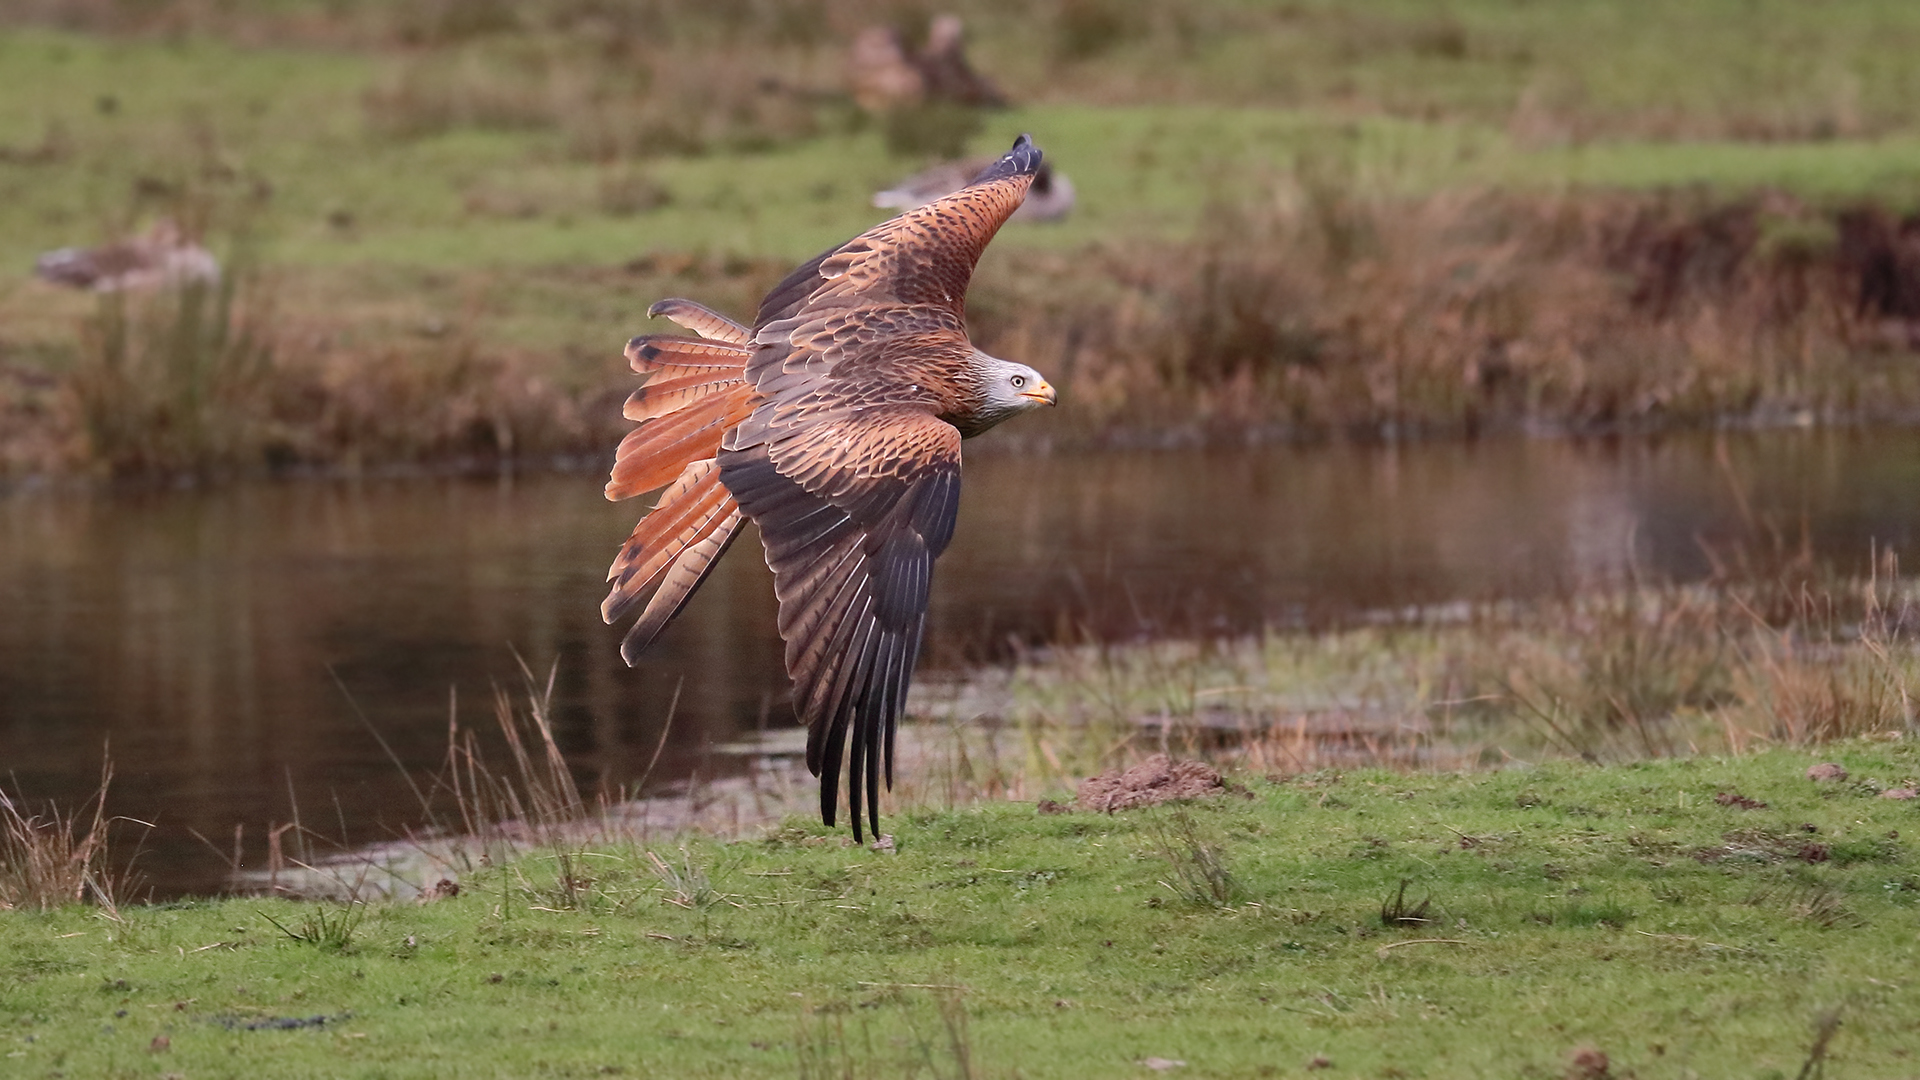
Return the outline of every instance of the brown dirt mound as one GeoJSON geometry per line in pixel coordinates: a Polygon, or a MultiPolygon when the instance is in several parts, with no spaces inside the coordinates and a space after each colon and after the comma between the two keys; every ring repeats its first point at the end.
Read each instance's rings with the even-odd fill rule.
{"type": "Polygon", "coordinates": [[[1175,761],[1161,753],[1124,770],[1116,769],[1081,782],[1076,793],[1076,807],[1084,811],[1106,812],[1160,804],[1169,801],[1193,799],[1222,793],[1226,789],[1217,770],[1201,762],[1189,760],[1175,761]]]}

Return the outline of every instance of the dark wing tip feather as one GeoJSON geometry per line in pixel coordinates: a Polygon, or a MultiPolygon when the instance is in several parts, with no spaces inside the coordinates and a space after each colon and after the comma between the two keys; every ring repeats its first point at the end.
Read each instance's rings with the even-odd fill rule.
{"type": "Polygon", "coordinates": [[[1029,135],[1023,133],[1015,141],[1010,151],[983,170],[970,181],[968,186],[991,182],[1015,176],[1031,175],[1039,170],[1043,157],[1042,151],[1034,145],[1029,135]]]}

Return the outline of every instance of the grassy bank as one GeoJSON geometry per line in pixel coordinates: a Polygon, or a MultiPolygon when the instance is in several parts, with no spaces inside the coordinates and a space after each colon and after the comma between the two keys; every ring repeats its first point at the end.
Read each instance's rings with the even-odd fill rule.
{"type": "MultiPolygon", "coordinates": [[[[978,118],[975,152],[1030,129],[1080,189],[1080,209],[1062,226],[1008,229],[983,267],[974,304],[983,341],[1047,369],[1075,404],[1045,435],[1058,445],[1127,440],[1469,433],[1491,427],[1610,428],[1737,421],[1910,419],[1920,402],[1912,361],[1919,271],[1898,241],[1920,171],[1908,54],[1920,24],[1904,6],[1872,3],[1813,16],[1800,6],[1597,4],[1551,15],[1505,4],[1198,5],[1175,17],[1123,0],[1060,0],[1037,9],[962,4],[975,60],[1020,106],[978,118]]],[[[0,24],[0,373],[0,466],[19,471],[228,472],[604,456],[629,379],[615,352],[653,297],[681,293],[741,312],[791,264],[873,222],[867,197],[923,160],[845,95],[843,46],[862,25],[892,21],[917,34],[926,14],[882,5],[655,4],[634,12],[556,2],[538,5],[273,4],[216,14],[196,4],[22,6],[0,24]],[[128,232],[163,214],[206,236],[230,267],[214,317],[164,295],[120,309],[27,280],[36,252],[128,232]]]]}
{"type": "Polygon", "coordinates": [[[1274,632],[1255,638],[1063,645],[1028,652],[1008,665],[924,688],[916,703],[922,712],[958,720],[986,716],[1023,734],[1027,782],[1068,782],[1154,744],[1225,756],[1260,771],[1387,763],[1414,768],[1458,768],[1517,756],[1564,755],[1597,762],[1704,753],[1740,753],[1765,745],[1813,746],[1854,737],[1912,738],[1919,733],[1920,659],[1914,648],[1912,586],[1894,578],[1845,582],[1799,571],[1689,587],[1636,587],[1523,604],[1458,605],[1381,620],[1375,625],[1313,633],[1274,632]]]}
{"type": "Polygon", "coordinates": [[[761,840],[643,851],[620,844],[571,852],[572,878],[557,882],[550,855],[475,872],[449,900],[362,908],[243,899],[122,908],[119,922],[82,908],[0,914],[5,1061],[22,1075],[340,1075],[1015,1076],[1151,1075],[1150,1058],[1181,1062],[1179,1076],[1345,1075],[1427,1077],[1487,1075],[1791,1076],[1814,1058],[1846,1075],[1906,1075],[1918,1051],[1916,806],[1878,793],[1920,772],[1913,746],[1884,740],[1831,747],[1850,778],[1818,783],[1803,774],[1817,758],[1799,751],[1618,766],[1518,765],[1491,775],[1403,775],[1367,770],[1246,779],[1248,789],[1175,810],[1038,816],[1030,803],[909,811],[893,819],[897,854],[853,849],[799,820],[761,840]],[[1841,1025],[1816,1053],[1817,1029],[1832,1014],[1841,1025]]]}
{"type": "Polygon", "coordinates": [[[1100,1072],[1248,1077],[1323,1071],[1370,1076],[1676,1076],[1906,1075],[1920,1050],[1916,989],[1920,746],[1914,739],[1911,585],[1893,574],[1848,580],[1793,556],[1728,553],[1712,586],[1625,589],[1537,603],[1405,613],[1394,623],[1253,640],[1055,647],[919,694],[886,818],[896,850],[857,849],[804,812],[813,788],[777,738],[757,748],[767,771],[644,806],[598,807],[576,787],[537,686],[497,705],[510,765],[489,767],[473,734],[456,733],[441,773],[417,779],[446,828],[318,864],[309,828],[277,825],[266,864],[235,879],[332,894],[310,902],[254,897],[134,904],[106,843],[111,796],[62,817],[7,803],[0,866],[0,1055],[22,1075],[350,1075],[1079,1076],[1100,1072]],[[1080,778],[1162,748],[1221,762],[1229,788],[1194,804],[1115,813],[1056,811],[1080,778]],[[384,900],[397,876],[423,901],[384,900]]]}

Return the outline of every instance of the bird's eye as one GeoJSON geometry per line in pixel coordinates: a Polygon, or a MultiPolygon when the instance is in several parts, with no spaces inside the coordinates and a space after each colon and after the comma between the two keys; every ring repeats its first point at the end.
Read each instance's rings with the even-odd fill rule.
{"type": "Polygon", "coordinates": [[[1018,375],[1011,376],[1011,385],[1016,389],[1022,388],[1025,384],[1026,380],[1024,376],[1018,375]]]}

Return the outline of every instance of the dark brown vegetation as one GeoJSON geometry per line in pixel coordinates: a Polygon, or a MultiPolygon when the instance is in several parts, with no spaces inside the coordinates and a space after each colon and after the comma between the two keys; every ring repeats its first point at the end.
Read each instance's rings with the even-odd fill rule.
{"type": "Polygon", "coordinates": [[[1714,423],[1909,419],[1919,404],[1920,219],[1871,207],[1821,208],[1778,194],[1723,200],[1681,194],[1536,196],[1455,192],[1416,200],[1355,198],[1335,183],[1306,183],[1283,191],[1266,208],[1220,210],[1206,234],[1192,243],[1114,247],[1086,259],[1024,259],[1016,285],[991,281],[976,296],[975,315],[992,347],[1060,368],[1077,434],[1093,439],[1114,432],[1284,436],[1466,434],[1499,428],[1605,431],[1714,423]]]}
{"type": "Polygon", "coordinates": [[[316,466],[355,469],[417,463],[499,465],[559,453],[597,451],[618,435],[611,418],[596,424],[586,414],[595,401],[563,392],[522,352],[486,349],[472,336],[455,334],[392,340],[365,347],[342,346],[349,329],[275,318],[270,289],[256,281],[234,289],[193,288],[146,297],[105,297],[79,328],[79,350],[61,380],[0,372],[0,409],[19,419],[0,439],[0,458],[21,469],[96,469],[117,475],[240,474],[316,466]]]}
{"type": "MultiPolygon", "coordinates": [[[[1911,421],[1920,411],[1920,218],[1870,206],[1816,207],[1776,194],[1717,201],[1682,195],[1536,196],[1452,193],[1417,199],[1364,199],[1310,184],[1284,190],[1262,209],[1221,209],[1203,235],[1187,241],[1120,241],[1071,256],[1018,250],[976,286],[971,312],[984,347],[1049,370],[1069,407],[1033,437],[1059,444],[1464,435],[1504,429],[1610,432],[1731,423],[1911,421]]],[[[79,350],[61,381],[0,370],[0,399],[14,418],[0,444],[15,468],[95,466],[117,473],[365,467],[411,462],[500,463],[571,455],[597,462],[619,436],[618,403],[633,377],[611,358],[580,358],[590,376],[569,380],[551,357],[453,326],[379,338],[311,312],[279,318],[271,275],[251,274],[220,288],[104,300],[79,330],[79,350]]],[[[744,312],[781,266],[663,255],[600,276],[627,293],[689,294],[744,312]]]]}

